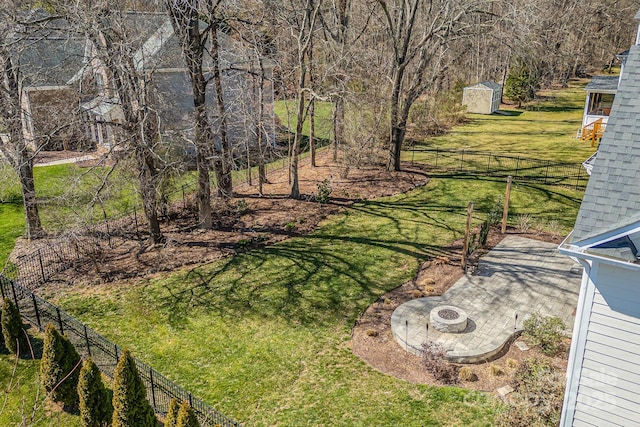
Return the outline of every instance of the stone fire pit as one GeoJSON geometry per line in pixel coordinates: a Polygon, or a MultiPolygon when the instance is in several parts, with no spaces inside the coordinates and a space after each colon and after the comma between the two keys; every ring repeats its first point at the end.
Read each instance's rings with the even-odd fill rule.
{"type": "Polygon", "coordinates": [[[468,319],[467,314],[461,309],[453,306],[445,305],[439,306],[432,309],[430,313],[430,326],[441,332],[458,333],[463,332],[466,328],[468,319]]]}

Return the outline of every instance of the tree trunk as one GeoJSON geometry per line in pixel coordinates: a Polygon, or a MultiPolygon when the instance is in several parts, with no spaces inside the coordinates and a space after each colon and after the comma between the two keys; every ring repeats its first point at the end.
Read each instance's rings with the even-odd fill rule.
{"type": "Polygon", "coordinates": [[[148,222],[148,229],[151,240],[155,244],[161,243],[164,239],[160,229],[160,225],[158,219],[157,208],[156,185],[156,181],[158,177],[158,173],[154,163],[152,154],[139,143],[136,146],[137,161],[139,168],[139,179],[141,195],[143,202],[143,207],[146,218],[148,222]]]}
{"type": "MultiPolygon", "coordinates": [[[[294,144],[292,149],[290,170],[291,174],[292,182],[290,197],[294,199],[299,199],[300,197],[298,170],[300,148],[300,144],[302,136],[305,99],[305,92],[301,89],[299,91],[298,108],[297,115],[298,119],[296,127],[296,131],[294,139],[294,144]]],[[[304,86],[305,73],[304,68],[301,70],[300,85],[300,89],[304,86]]]]}
{"type": "Polygon", "coordinates": [[[392,171],[400,171],[400,154],[405,132],[404,126],[400,118],[400,93],[403,74],[402,68],[395,71],[395,75],[393,81],[393,85],[391,102],[390,127],[389,156],[387,166],[387,170],[392,171]]]}
{"type": "Polygon", "coordinates": [[[191,83],[194,108],[193,112],[195,128],[196,165],[198,177],[198,183],[197,198],[199,227],[205,229],[212,228],[212,219],[210,181],[208,154],[213,143],[213,139],[207,114],[206,99],[206,92],[207,84],[202,68],[204,48],[199,26],[199,15],[196,7],[178,8],[173,2],[168,1],[166,6],[172,19],[174,33],[178,36],[191,83]]]}
{"type": "Polygon", "coordinates": [[[25,233],[26,238],[30,240],[42,237],[44,233],[40,219],[33,174],[33,160],[22,131],[24,113],[21,106],[22,89],[20,83],[20,68],[14,64],[7,49],[2,48],[0,52],[0,58],[4,66],[0,71],[0,118],[9,134],[8,144],[4,145],[3,141],[0,142],[3,146],[1,151],[5,154],[12,167],[18,175],[20,183],[24,209],[26,226],[25,233]]]}
{"type": "Polygon", "coordinates": [[[214,66],[213,79],[216,95],[216,103],[219,120],[218,125],[220,140],[219,154],[220,160],[215,162],[214,165],[216,172],[218,187],[218,195],[224,198],[231,198],[233,191],[232,174],[231,176],[232,160],[231,145],[228,137],[226,119],[226,110],[222,82],[220,64],[220,52],[217,31],[218,33],[219,21],[213,20],[210,32],[211,42],[211,55],[214,60],[214,66]]]}
{"type": "Polygon", "coordinates": [[[263,137],[265,132],[264,121],[264,93],[265,73],[264,66],[261,55],[259,53],[257,60],[260,67],[260,73],[258,81],[258,117],[257,128],[258,168],[258,177],[259,195],[263,196],[263,185],[267,182],[266,178],[265,157],[265,151],[263,145],[264,144],[263,137]]]}
{"type": "Polygon", "coordinates": [[[315,100],[313,97],[310,99],[309,112],[310,128],[309,141],[310,159],[310,163],[312,167],[316,167],[316,158],[315,135],[315,100]]]}
{"type": "Polygon", "coordinates": [[[18,174],[21,186],[24,210],[25,210],[26,230],[25,235],[28,240],[35,239],[43,236],[44,234],[40,220],[33,175],[33,162],[23,142],[18,154],[19,165],[18,166],[18,174]]]}
{"type": "MultiPolygon", "coordinates": [[[[315,96],[312,94],[310,98],[309,112],[310,128],[309,140],[310,162],[311,167],[316,167],[316,159],[315,136],[315,96]]],[[[312,90],[315,90],[315,80],[313,62],[313,37],[310,36],[307,54],[309,66],[309,82],[312,90]]]]}
{"type": "Polygon", "coordinates": [[[338,147],[340,143],[344,140],[344,117],[345,113],[344,108],[344,100],[342,96],[338,95],[336,98],[334,105],[333,120],[334,129],[333,136],[333,162],[337,161],[338,153],[338,147]]]}

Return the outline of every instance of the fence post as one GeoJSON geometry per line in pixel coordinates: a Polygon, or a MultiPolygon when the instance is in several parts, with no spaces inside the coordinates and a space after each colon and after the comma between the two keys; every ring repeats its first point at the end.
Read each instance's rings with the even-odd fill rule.
{"type": "Polygon", "coordinates": [[[31,295],[34,309],[36,317],[37,323],[39,330],[43,330],[42,329],[41,321],[39,311],[37,304],[36,297],[35,299],[35,294],[32,293],[31,295]]]}
{"type": "Polygon", "coordinates": [[[466,273],[468,253],[467,252],[469,247],[470,233],[471,224],[474,205],[474,202],[469,202],[467,210],[467,219],[466,223],[464,243],[463,247],[461,267],[466,273]]]}
{"type": "Polygon", "coordinates": [[[114,348],[116,363],[118,362],[119,356],[118,352],[118,348],[116,344],[114,344],[114,348]]]}
{"type": "Polygon", "coordinates": [[[192,399],[193,401],[192,395],[189,391],[188,394],[189,404],[192,408],[193,406],[193,404],[192,399]]]}
{"type": "Polygon", "coordinates": [[[18,303],[17,294],[15,289],[15,285],[13,281],[11,281],[11,283],[12,291],[16,308],[20,313],[20,308],[18,303]]]}
{"type": "Polygon", "coordinates": [[[37,252],[38,256],[39,262],[42,279],[42,282],[45,283],[46,281],[45,275],[42,258],[40,249],[39,248],[37,252]]]}
{"type": "Polygon", "coordinates": [[[549,172],[550,162],[550,160],[548,160],[547,163],[545,174],[544,184],[547,184],[547,180],[549,172]]]}
{"type": "Polygon", "coordinates": [[[156,407],[156,403],[155,388],[153,376],[153,370],[150,366],[149,368],[149,373],[151,388],[152,401],[154,409],[155,411],[156,407]]]}
{"type": "Polygon", "coordinates": [[[62,335],[64,335],[64,331],[63,322],[62,322],[60,309],[56,307],[57,317],[58,322],[61,336],[62,335]]]}
{"type": "Polygon", "coordinates": [[[83,324],[84,334],[85,341],[88,355],[89,357],[93,356],[91,354],[91,350],[89,341],[88,336],[87,326],[83,324]]]}
{"type": "Polygon", "coordinates": [[[577,176],[575,189],[577,190],[579,187],[580,177],[582,169],[583,168],[579,167],[577,176]]]}
{"type": "Polygon", "coordinates": [[[517,178],[519,170],[520,155],[519,157],[518,155],[517,159],[516,170],[515,174],[515,178],[517,178]]]}
{"type": "Polygon", "coordinates": [[[507,220],[508,214],[510,194],[512,182],[512,178],[510,175],[507,179],[507,184],[504,203],[501,232],[504,234],[506,233],[507,220]]]}

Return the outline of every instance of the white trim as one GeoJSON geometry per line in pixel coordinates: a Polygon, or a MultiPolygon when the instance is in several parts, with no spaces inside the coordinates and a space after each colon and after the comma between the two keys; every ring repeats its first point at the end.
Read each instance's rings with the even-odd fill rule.
{"type": "Polygon", "coordinates": [[[596,236],[589,238],[570,244],[570,247],[585,249],[605,243],[612,241],[617,239],[640,231],[640,219],[630,224],[604,232],[596,236]]]}
{"type": "Polygon", "coordinates": [[[640,264],[632,263],[628,261],[596,254],[584,252],[582,250],[578,250],[574,248],[567,248],[559,247],[558,249],[561,254],[580,260],[588,260],[611,265],[624,269],[640,271],[640,264]]]}
{"type": "Polygon", "coordinates": [[[576,313],[569,357],[567,367],[567,380],[560,424],[561,427],[570,427],[573,425],[580,377],[582,368],[582,364],[586,345],[586,339],[595,292],[595,285],[592,279],[598,272],[599,262],[594,262],[590,267],[588,261],[579,261],[585,268],[583,274],[583,278],[576,313]]]}

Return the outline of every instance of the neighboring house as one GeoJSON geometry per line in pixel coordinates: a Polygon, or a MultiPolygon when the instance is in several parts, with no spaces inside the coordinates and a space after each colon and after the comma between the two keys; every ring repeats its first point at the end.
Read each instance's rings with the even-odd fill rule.
{"type": "Polygon", "coordinates": [[[573,232],[559,248],[560,252],[577,260],[584,269],[567,370],[567,383],[560,426],[624,426],[639,425],[640,417],[640,265],[638,249],[640,245],[640,46],[636,45],[630,49],[610,113],[606,131],[603,136],[573,232]]]}
{"type": "MultiPolygon", "coordinates": [[[[112,149],[120,143],[118,125],[123,117],[118,98],[113,94],[105,67],[95,57],[91,43],[67,30],[63,20],[53,20],[44,29],[29,37],[22,60],[21,68],[38,71],[31,74],[43,76],[26,87],[23,105],[26,117],[24,131],[27,140],[35,142],[39,135],[47,135],[55,116],[57,125],[61,123],[74,132],[61,135],[63,141],[74,141],[74,146],[104,146],[112,149]]],[[[128,33],[135,52],[134,63],[138,72],[150,74],[153,87],[154,106],[159,113],[161,132],[164,141],[186,147],[193,147],[193,101],[191,85],[178,40],[175,36],[168,15],[160,13],[129,12],[124,14],[122,30],[128,33]]],[[[263,131],[263,144],[273,144],[275,140],[271,67],[267,61],[262,61],[267,77],[264,88],[263,118],[259,119],[258,90],[258,61],[254,54],[223,33],[219,33],[223,90],[229,138],[233,147],[251,147],[257,139],[258,127],[263,131]]],[[[207,97],[215,134],[218,121],[213,84],[209,84],[207,97]]],[[[204,71],[210,76],[213,70],[211,58],[205,58],[204,71]]],[[[44,141],[44,149],[59,149],[68,147],[44,141]]]]}
{"type": "Polygon", "coordinates": [[[466,105],[468,113],[491,114],[499,110],[502,96],[502,86],[496,83],[489,81],[485,81],[463,88],[463,94],[462,105],[466,105]]]}
{"type": "MultiPolygon", "coordinates": [[[[76,114],[80,100],[77,88],[72,86],[68,82],[83,65],[85,40],[71,34],[65,29],[66,25],[62,20],[51,20],[27,29],[19,28],[9,36],[16,40],[12,45],[12,59],[20,66],[22,90],[21,99],[23,115],[23,134],[26,142],[33,147],[55,150],[83,148],[86,143],[83,136],[83,130],[76,114]]],[[[44,16],[44,12],[36,11],[27,20],[37,21],[44,16]]]]}
{"type": "Polygon", "coordinates": [[[585,87],[586,96],[581,129],[580,136],[583,141],[590,140],[593,146],[601,138],[607,125],[621,77],[624,73],[624,69],[629,51],[628,50],[617,55],[621,62],[621,70],[619,76],[595,76],[585,87]]]}

